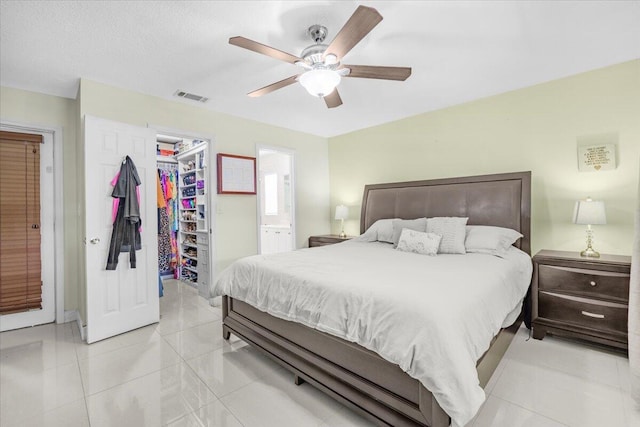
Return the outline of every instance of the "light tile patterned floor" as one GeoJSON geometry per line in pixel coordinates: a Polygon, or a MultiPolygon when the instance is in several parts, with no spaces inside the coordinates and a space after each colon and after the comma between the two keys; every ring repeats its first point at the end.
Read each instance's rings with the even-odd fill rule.
{"type": "MultiPolygon", "coordinates": [[[[62,427],[99,426],[199,426],[350,427],[371,425],[368,421],[307,384],[295,387],[292,375],[234,336],[228,343],[221,336],[220,308],[211,307],[192,288],[175,281],[167,281],[161,304],[162,317],[160,323],[90,345],[81,342],[76,324],[45,325],[0,334],[0,426],[58,426],[62,427]]],[[[488,398],[476,417],[467,427],[541,427],[640,426],[640,412],[636,410],[629,395],[629,361],[619,354],[587,345],[552,337],[540,341],[528,340],[527,330],[522,327],[486,388],[488,398]]]]}

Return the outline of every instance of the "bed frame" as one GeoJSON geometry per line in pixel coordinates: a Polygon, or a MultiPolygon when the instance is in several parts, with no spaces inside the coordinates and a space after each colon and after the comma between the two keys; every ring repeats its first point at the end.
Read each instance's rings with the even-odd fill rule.
{"type": "MultiPolygon", "coordinates": [[[[418,381],[410,377],[397,366],[383,359],[375,353],[358,345],[296,323],[276,318],[245,303],[223,295],[223,337],[228,340],[231,332],[254,346],[292,372],[296,384],[307,382],[361,413],[376,425],[397,427],[412,426],[449,427],[450,419],[427,389],[418,381]]],[[[470,225],[491,225],[513,228],[525,236],[518,242],[521,249],[530,254],[530,198],[531,176],[529,172],[503,174],[371,185],[365,185],[361,216],[361,234],[378,219],[447,216],[468,216],[470,225]]],[[[489,349],[478,362],[477,367],[481,387],[485,386],[505,352],[521,322],[521,318],[510,327],[502,330],[493,340],[489,349]]]]}

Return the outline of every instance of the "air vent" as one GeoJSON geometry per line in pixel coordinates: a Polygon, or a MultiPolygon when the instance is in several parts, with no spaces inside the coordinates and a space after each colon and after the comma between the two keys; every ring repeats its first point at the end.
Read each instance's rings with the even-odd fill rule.
{"type": "Polygon", "coordinates": [[[179,90],[174,93],[174,96],[176,96],[187,99],[203,103],[208,102],[209,98],[179,90]]]}

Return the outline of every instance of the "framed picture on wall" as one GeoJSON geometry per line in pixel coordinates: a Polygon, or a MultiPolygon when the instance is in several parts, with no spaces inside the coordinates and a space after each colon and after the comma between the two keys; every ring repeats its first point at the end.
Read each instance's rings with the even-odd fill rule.
{"type": "Polygon", "coordinates": [[[217,194],[256,194],[256,158],[222,153],[217,153],[217,194]]]}

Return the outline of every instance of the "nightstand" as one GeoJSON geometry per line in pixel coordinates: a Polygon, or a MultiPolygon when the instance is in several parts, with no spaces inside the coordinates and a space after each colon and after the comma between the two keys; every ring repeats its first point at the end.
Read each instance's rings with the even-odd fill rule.
{"type": "Polygon", "coordinates": [[[309,237],[309,247],[315,247],[329,245],[339,243],[354,238],[351,236],[347,236],[346,238],[342,238],[337,235],[320,235],[318,236],[313,236],[309,237]]]}
{"type": "Polygon", "coordinates": [[[631,258],[627,256],[603,255],[599,258],[589,258],[581,257],[578,252],[570,252],[542,250],[533,257],[534,267],[532,290],[532,316],[533,338],[541,340],[547,332],[583,339],[624,349],[628,349],[628,308],[631,258]]]}

